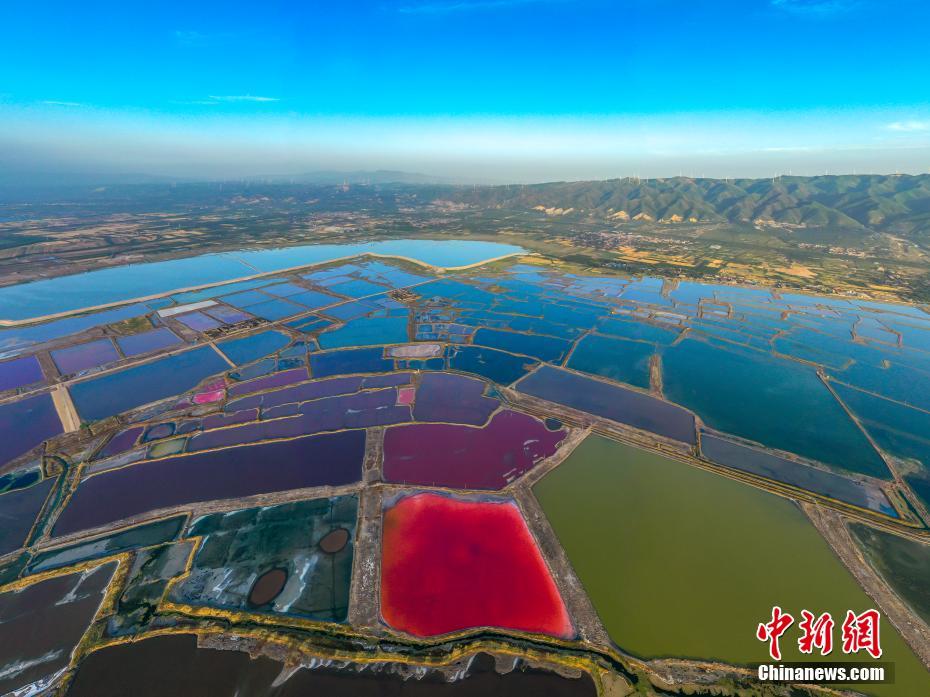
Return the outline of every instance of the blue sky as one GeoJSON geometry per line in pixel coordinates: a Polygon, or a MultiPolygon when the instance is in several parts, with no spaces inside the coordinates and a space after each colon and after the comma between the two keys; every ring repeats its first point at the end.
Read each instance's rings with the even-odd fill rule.
{"type": "Polygon", "coordinates": [[[331,169],[406,169],[470,180],[531,180],[684,173],[723,176],[766,176],[776,171],[927,171],[930,166],[930,6],[921,0],[747,0],[723,2],[660,0],[415,0],[371,2],[52,2],[7,0],[0,13],[0,164],[12,169],[147,172],[172,175],[235,176],[331,169]]]}

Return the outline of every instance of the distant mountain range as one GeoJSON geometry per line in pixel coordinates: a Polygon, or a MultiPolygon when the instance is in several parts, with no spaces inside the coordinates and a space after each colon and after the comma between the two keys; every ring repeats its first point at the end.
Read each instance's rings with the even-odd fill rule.
{"type": "Polygon", "coordinates": [[[643,180],[628,178],[600,181],[560,182],[524,186],[520,185],[464,188],[443,194],[441,198],[479,206],[512,209],[534,209],[551,216],[592,216],[619,221],[766,223],[817,228],[836,228],[877,232],[930,242],[930,175],[843,175],[810,177],[788,176],[771,179],[693,179],[685,177],[643,180]]]}

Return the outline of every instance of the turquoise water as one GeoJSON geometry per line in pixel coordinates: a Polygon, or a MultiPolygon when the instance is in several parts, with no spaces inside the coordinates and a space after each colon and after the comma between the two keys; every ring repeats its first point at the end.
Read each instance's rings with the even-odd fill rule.
{"type": "Polygon", "coordinates": [[[405,239],[342,245],[309,245],[287,248],[205,254],[197,257],[115,267],[56,278],[30,282],[0,289],[0,319],[22,320],[164,293],[181,288],[221,282],[265,272],[270,272],[367,253],[408,257],[438,267],[465,266],[525,250],[513,245],[479,241],[446,241],[405,239]]]}
{"type": "Polygon", "coordinates": [[[406,316],[364,317],[348,321],[343,327],[319,335],[318,340],[320,347],[324,349],[402,343],[409,341],[407,328],[408,320],[406,316]]]}
{"type": "Polygon", "coordinates": [[[889,474],[881,458],[850,419],[811,367],[743,349],[725,349],[703,341],[688,339],[665,350],[663,358],[664,392],[669,399],[693,410],[712,428],[746,438],[770,447],[788,451],[849,471],[887,478],[889,474]]]}

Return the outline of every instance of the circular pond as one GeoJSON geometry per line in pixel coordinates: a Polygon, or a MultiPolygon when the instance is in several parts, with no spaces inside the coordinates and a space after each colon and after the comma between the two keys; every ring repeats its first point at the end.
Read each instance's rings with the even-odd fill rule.
{"type": "Polygon", "coordinates": [[[255,607],[264,605],[272,601],[280,594],[284,587],[288,576],[287,572],[279,567],[268,571],[263,574],[255,581],[249,594],[248,603],[255,607]]]}
{"type": "Polygon", "coordinates": [[[322,551],[328,554],[334,554],[342,550],[347,544],[349,540],[349,531],[343,528],[336,528],[324,536],[320,541],[319,546],[322,551]]]}

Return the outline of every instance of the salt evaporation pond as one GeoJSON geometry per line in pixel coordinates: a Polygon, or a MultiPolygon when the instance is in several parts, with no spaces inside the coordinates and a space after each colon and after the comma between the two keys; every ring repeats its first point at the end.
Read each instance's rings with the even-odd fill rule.
{"type": "Polygon", "coordinates": [[[384,477],[388,482],[444,486],[466,489],[499,489],[531,469],[539,461],[552,455],[566,435],[565,430],[550,431],[536,418],[517,412],[506,410],[497,413],[486,426],[479,428],[454,424],[418,423],[388,428],[384,437],[384,477]]]}
{"type": "Polygon", "coordinates": [[[570,639],[574,632],[568,613],[544,560],[517,506],[511,500],[467,501],[430,493],[422,493],[400,499],[385,511],[383,532],[381,610],[384,620],[393,628],[418,636],[434,636],[476,627],[497,627],[570,639]]]}
{"type": "MultiPolygon", "coordinates": [[[[799,618],[802,608],[842,619],[848,610],[860,612],[875,606],[795,502],[641,449],[590,436],[561,464],[533,489],[606,629],[621,648],[642,658],[683,657],[743,664],[768,661],[768,646],[754,637],[758,623],[770,620],[773,604],[799,618]]],[[[895,684],[858,686],[873,694],[908,696],[930,694],[930,675],[884,616],[881,628],[883,660],[895,663],[895,684]]],[[[793,626],[780,643],[785,661],[811,660],[799,652],[793,626]]],[[[834,649],[831,661],[863,660],[865,654],[848,656],[834,649]]]]}
{"type": "Polygon", "coordinates": [[[508,255],[522,253],[523,249],[513,245],[480,241],[424,240],[404,239],[355,244],[304,245],[296,247],[206,254],[195,257],[115,267],[55,278],[29,282],[0,289],[0,320],[24,320],[166,293],[182,288],[224,282],[261,273],[266,273],[369,253],[405,257],[438,267],[455,267],[466,266],[508,255]]]}
{"type": "Polygon", "coordinates": [[[568,678],[554,672],[524,666],[501,675],[493,670],[493,660],[484,654],[469,662],[468,674],[452,683],[430,677],[409,680],[392,664],[383,672],[347,669],[341,671],[320,666],[312,669],[300,668],[279,684],[285,666],[264,656],[251,657],[247,652],[199,648],[194,634],[177,634],[151,637],[128,643],[112,645],[94,652],[81,663],[67,697],[124,697],[126,685],[132,685],[135,697],[163,697],[167,695],[248,695],[252,697],[305,697],[310,694],[331,697],[510,697],[514,695],[544,695],[548,697],[596,697],[597,690],[591,677],[568,678]]]}
{"type": "Polygon", "coordinates": [[[150,461],[92,476],[80,484],[55,524],[54,535],[59,536],[104,525],[159,509],[204,501],[239,498],[256,494],[326,485],[336,486],[355,482],[360,479],[365,446],[365,431],[344,431],[338,433],[306,437],[150,461]]]}

